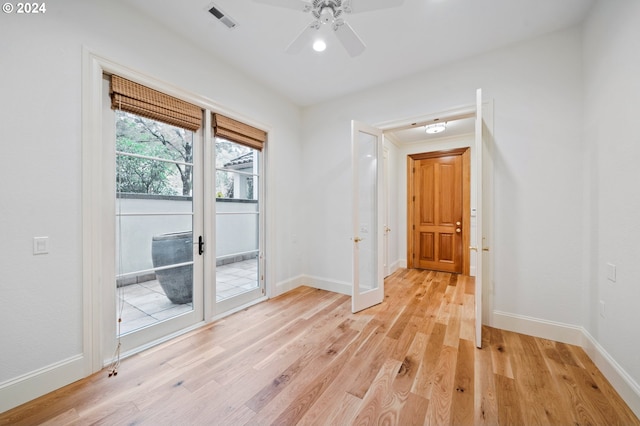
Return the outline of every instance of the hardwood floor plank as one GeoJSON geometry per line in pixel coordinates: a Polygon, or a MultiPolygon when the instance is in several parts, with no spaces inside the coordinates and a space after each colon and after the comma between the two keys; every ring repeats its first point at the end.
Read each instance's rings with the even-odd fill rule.
{"type": "MultiPolygon", "coordinates": [[[[338,344],[335,344],[322,355],[315,359],[321,361],[310,365],[309,372],[315,378],[307,384],[302,381],[300,388],[290,394],[296,397],[282,410],[273,423],[286,425],[291,424],[296,424],[306,413],[322,394],[336,378],[344,368],[347,359],[351,357],[355,349],[353,345],[347,346],[343,351],[338,344]],[[328,365],[324,368],[320,367],[324,363],[325,359],[329,361],[328,365]],[[320,374],[312,374],[316,371],[321,371],[320,374]]],[[[260,421],[263,421],[262,412],[260,412],[260,421]]],[[[352,330],[354,336],[358,333],[352,330]]]]}
{"type": "Polygon", "coordinates": [[[442,348],[438,362],[431,378],[432,382],[430,401],[427,413],[427,418],[430,423],[436,425],[447,424],[451,423],[451,409],[454,377],[456,368],[456,362],[458,353],[457,348],[449,346],[442,346],[442,348]]]}
{"type": "Polygon", "coordinates": [[[460,338],[466,340],[473,342],[475,342],[475,311],[474,296],[465,293],[464,296],[463,301],[462,318],[460,328],[460,338]]]}
{"type": "Polygon", "coordinates": [[[398,425],[408,426],[419,425],[423,425],[425,420],[429,404],[428,400],[420,396],[410,392],[398,419],[398,425]]]}
{"type": "Polygon", "coordinates": [[[446,326],[438,323],[433,326],[428,342],[413,385],[410,391],[428,400],[431,398],[432,385],[434,381],[433,376],[442,347],[442,344],[446,330],[446,326]]]}
{"type": "Polygon", "coordinates": [[[462,314],[462,309],[461,305],[452,303],[449,307],[449,321],[447,327],[443,344],[451,347],[458,348],[460,337],[461,318],[462,314]]]}
{"type": "Polygon", "coordinates": [[[311,426],[326,425],[346,425],[351,423],[355,417],[362,402],[362,400],[345,391],[334,392],[332,386],[336,385],[336,381],[331,385],[305,414],[300,420],[299,425],[307,425],[311,426]]]}
{"type": "Polygon", "coordinates": [[[494,425],[499,424],[498,419],[498,411],[495,380],[494,379],[495,374],[491,367],[493,365],[491,357],[491,340],[490,342],[491,330],[489,327],[483,326],[482,341],[482,349],[474,349],[474,423],[479,426],[482,425],[494,425]]]}
{"type": "Polygon", "coordinates": [[[122,361],[118,375],[110,378],[102,371],[0,415],[0,425],[155,425],[328,425],[375,424],[401,425],[428,424],[480,425],[579,424],[640,426],[640,422],[581,348],[483,326],[483,349],[474,348],[474,279],[440,272],[401,269],[385,280],[385,298],[381,304],[352,315],[350,297],[302,286],[268,301],[239,312],[122,361]]]}
{"type": "Polygon", "coordinates": [[[577,361],[579,367],[583,368],[586,374],[591,378],[606,397],[608,402],[616,414],[611,424],[630,425],[640,424],[640,422],[630,409],[619,396],[615,390],[609,382],[598,369],[593,362],[582,349],[576,346],[569,345],[565,345],[577,361]]]}
{"type": "Polygon", "coordinates": [[[511,358],[510,356],[511,350],[505,343],[501,330],[487,328],[486,331],[490,336],[490,343],[492,366],[494,373],[513,379],[514,375],[511,363],[511,358]]]}
{"type": "MultiPolygon", "coordinates": [[[[364,425],[379,424],[379,417],[384,413],[389,414],[385,409],[393,405],[394,401],[393,384],[394,379],[401,365],[401,362],[393,359],[387,359],[378,372],[364,398],[359,411],[352,425],[364,425]]],[[[385,424],[397,424],[396,420],[385,424]]]]}
{"type": "Polygon", "coordinates": [[[474,425],[474,397],[475,393],[474,372],[474,353],[475,349],[474,344],[470,341],[460,339],[456,365],[451,407],[451,423],[455,425],[474,425]]]}
{"type": "Polygon", "coordinates": [[[494,377],[496,388],[496,396],[498,411],[498,424],[503,425],[515,425],[515,426],[527,424],[521,410],[521,401],[522,395],[520,395],[516,387],[515,380],[502,375],[496,374],[494,377]]]}
{"type": "Polygon", "coordinates": [[[524,418],[529,419],[534,423],[545,424],[565,424],[571,421],[559,407],[558,400],[552,396],[557,394],[557,388],[545,361],[533,337],[522,335],[518,335],[522,350],[515,354],[518,358],[517,364],[522,366],[515,375],[516,385],[523,401],[521,407],[524,418]]]}

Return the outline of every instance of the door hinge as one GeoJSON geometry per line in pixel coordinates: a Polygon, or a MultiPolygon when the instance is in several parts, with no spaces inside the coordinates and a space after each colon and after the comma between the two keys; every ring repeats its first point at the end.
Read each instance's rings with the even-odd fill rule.
{"type": "Polygon", "coordinates": [[[199,236],[198,239],[198,251],[199,255],[203,255],[204,251],[204,243],[203,236],[199,236]]]}
{"type": "Polygon", "coordinates": [[[412,225],[412,229],[415,230],[415,225],[412,225]]]}
{"type": "Polygon", "coordinates": [[[415,194],[412,198],[412,201],[415,202],[415,194]]]}

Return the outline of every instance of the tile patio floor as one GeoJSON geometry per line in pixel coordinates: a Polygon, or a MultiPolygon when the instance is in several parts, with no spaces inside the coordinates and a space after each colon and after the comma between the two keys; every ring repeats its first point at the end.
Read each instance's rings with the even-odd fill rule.
{"type": "MultiPolygon", "coordinates": [[[[147,326],[159,321],[187,312],[192,309],[192,304],[173,304],[166,296],[157,279],[141,283],[128,285],[119,289],[119,295],[123,304],[121,330],[122,334],[147,326]]],[[[216,285],[216,300],[219,301],[240,294],[257,286],[257,258],[216,267],[217,278],[216,285]]]]}

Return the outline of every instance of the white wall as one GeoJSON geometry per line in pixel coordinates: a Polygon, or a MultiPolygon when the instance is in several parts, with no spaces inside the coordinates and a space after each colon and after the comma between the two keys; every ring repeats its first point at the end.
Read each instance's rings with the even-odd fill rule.
{"type": "MultiPolygon", "coordinates": [[[[585,228],[591,239],[590,249],[585,259],[585,274],[588,278],[588,300],[585,326],[592,337],[627,374],[626,379],[640,396],[640,268],[640,224],[638,220],[640,208],[640,135],[638,128],[640,108],[640,4],[637,0],[617,0],[598,3],[585,25],[584,37],[585,75],[585,163],[589,172],[584,191],[589,197],[585,206],[587,217],[585,228]],[[616,265],[616,282],[607,279],[607,263],[616,265]],[[605,317],[600,316],[599,301],[605,302],[605,317]]],[[[636,414],[640,415],[640,402],[636,407],[636,414]]]]}
{"type": "MultiPolygon", "coordinates": [[[[190,92],[209,98],[217,104],[271,127],[269,144],[268,197],[274,207],[267,223],[271,233],[278,236],[270,256],[272,286],[302,274],[302,263],[294,262],[301,250],[292,243],[290,236],[299,233],[300,216],[296,214],[301,185],[299,108],[186,42],[136,11],[128,9],[119,2],[61,0],[47,5],[47,14],[36,16],[2,15],[0,26],[0,92],[3,100],[0,104],[0,138],[4,147],[0,177],[0,257],[3,271],[0,280],[0,340],[0,412],[16,403],[15,392],[4,392],[24,378],[37,375],[49,367],[83,354],[82,283],[82,236],[81,91],[83,46],[104,57],[190,92]],[[50,254],[32,256],[32,239],[36,236],[49,236],[50,254]]],[[[76,371],[63,375],[62,379],[78,376],[76,371]]]]}
{"type": "MultiPolygon", "coordinates": [[[[349,150],[349,120],[354,119],[370,123],[378,123],[440,112],[474,104],[476,88],[482,88],[485,98],[495,99],[494,196],[495,239],[493,248],[495,289],[492,295],[495,310],[569,324],[580,324],[584,289],[581,265],[583,241],[581,221],[567,217],[567,211],[581,215],[583,171],[581,157],[582,93],[581,32],[576,28],[456,63],[337,100],[306,108],[304,112],[304,151],[308,192],[305,204],[309,223],[309,275],[324,278],[326,282],[349,282],[351,270],[351,229],[347,218],[351,217],[349,150]]],[[[398,252],[401,257],[406,248],[400,246],[398,252]]],[[[400,194],[398,204],[404,203],[400,194]]]]}

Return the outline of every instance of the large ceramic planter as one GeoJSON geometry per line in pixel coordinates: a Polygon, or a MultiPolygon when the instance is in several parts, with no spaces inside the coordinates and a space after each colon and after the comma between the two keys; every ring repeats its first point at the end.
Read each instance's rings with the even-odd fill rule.
{"type": "MultiPolygon", "coordinates": [[[[152,241],[152,260],[155,268],[163,266],[193,261],[193,236],[192,232],[179,232],[153,236],[152,241]]],[[[184,265],[178,267],[155,271],[156,276],[162,288],[172,303],[179,304],[192,303],[193,294],[193,265],[184,265]]]]}

